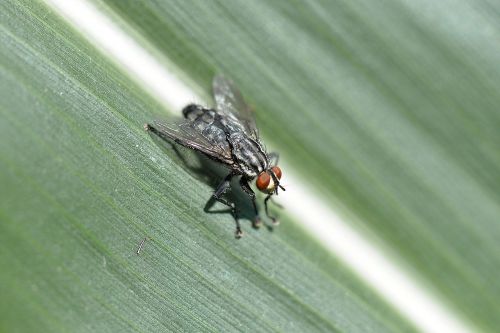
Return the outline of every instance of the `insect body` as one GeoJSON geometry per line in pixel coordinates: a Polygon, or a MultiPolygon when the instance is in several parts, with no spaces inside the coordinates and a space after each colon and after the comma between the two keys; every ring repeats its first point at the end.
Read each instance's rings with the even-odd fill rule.
{"type": "Polygon", "coordinates": [[[213,197],[218,201],[230,207],[237,224],[236,233],[237,238],[241,237],[242,233],[236,214],[235,204],[222,196],[229,189],[231,179],[236,176],[240,176],[240,186],[251,198],[255,214],[254,226],[260,226],[260,220],[256,203],[255,194],[248,183],[256,179],[257,188],[268,195],[264,200],[266,215],[276,224],[276,219],[268,214],[268,201],[273,194],[278,194],[278,188],[285,190],[280,184],[282,173],[277,165],[278,155],[274,153],[267,153],[260,141],[252,111],[246,104],[233,82],[222,76],[216,76],[213,81],[213,92],[216,105],[215,110],[191,103],[182,110],[185,120],[174,123],[166,123],[157,121],[152,124],[148,124],[144,127],[164,139],[171,140],[181,145],[198,151],[229,168],[230,172],[223,180],[214,192],[213,197]]]}

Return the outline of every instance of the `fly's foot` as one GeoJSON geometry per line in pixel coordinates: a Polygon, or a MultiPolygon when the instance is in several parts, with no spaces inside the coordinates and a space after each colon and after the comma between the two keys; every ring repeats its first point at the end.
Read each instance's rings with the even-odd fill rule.
{"type": "Polygon", "coordinates": [[[242,228],[237,227],[236,231],[235,232],[235,237],[236,239],[240,239],[243,235],[243,233],[241,229],[242,228]]]}
{"type": "Polygon", "coordinates": [[[257,229],[261,227],[262,223],[262,220],[257,216],[253,222],[252,224],[253,228],[257,229]]]}

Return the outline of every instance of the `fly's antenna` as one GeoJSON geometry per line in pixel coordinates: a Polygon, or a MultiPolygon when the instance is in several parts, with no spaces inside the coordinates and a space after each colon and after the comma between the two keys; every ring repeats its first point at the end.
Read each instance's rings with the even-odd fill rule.
{"type": "Polygon", "coordinates": [[[278,178],[275,174],[273,170],[270,170],[271,177],[272,177],[275,184],[277,185],[274,190],[275,194],[278,195],[278,187],[282,189],[284,191],[286,191],[284,187],[280,185],[280,182],[278,178]]]}

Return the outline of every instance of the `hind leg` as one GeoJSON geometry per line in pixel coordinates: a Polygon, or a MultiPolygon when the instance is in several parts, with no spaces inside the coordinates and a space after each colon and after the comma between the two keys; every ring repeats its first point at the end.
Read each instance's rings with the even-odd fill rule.
{"type": "Polygon", "coordinates": [[[231,181],[235,174],[231,173],[225,177],[223,181],[219,184],[216,190],[205,206],[205,211],[209,213],[210,204],[214,199],[219,202],[229,207],[235,221],[236,225],[235,238],[241,238],[243,234],[236,212],[236,208],[234,203],[223,197],[223,196],[227,191],[230,187],[231,181]]]}

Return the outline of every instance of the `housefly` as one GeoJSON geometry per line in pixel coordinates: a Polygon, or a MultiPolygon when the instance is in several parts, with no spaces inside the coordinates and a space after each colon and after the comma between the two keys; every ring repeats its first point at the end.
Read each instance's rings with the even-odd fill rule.
{"type": "Polygon", "coordinates": [[[213,80],[213,92],[215,103],[215,108],[209,108],[195,104],[189,104],[182,111],[185,119],[175,122],[167,123],[160,121],[156,121],[151,124],[146,124],[145,128],[163,139],[172,141],[185,147],[198,151],[209,158],[218,162],[229,169],[229,174],[223,179],[214,192],[212,197],[216,200],[229,207],[236,222],[236,237],[240,238],[242,234],[234,202],[223,196],[231,186],[231,178],[240,177],[239,183],[243,191],[250,197],[255,215],[254,226],[258,227],[261,223],[256,203],[256,196],[249,184],[255,179],[256,187],[267,195],[264,201],[266,215],[273,223],[277,222],[276,218],[269,215],[268,208],[268,202],[272,195],[278,194],[278,189],[286,190],[279,184],[283,173],[277,165],[279,155],[275,153],[267,153],[259,137],[252,110],[245,102],[241,94],[232,81],[222,76],[216,76],[213,80]]]}

